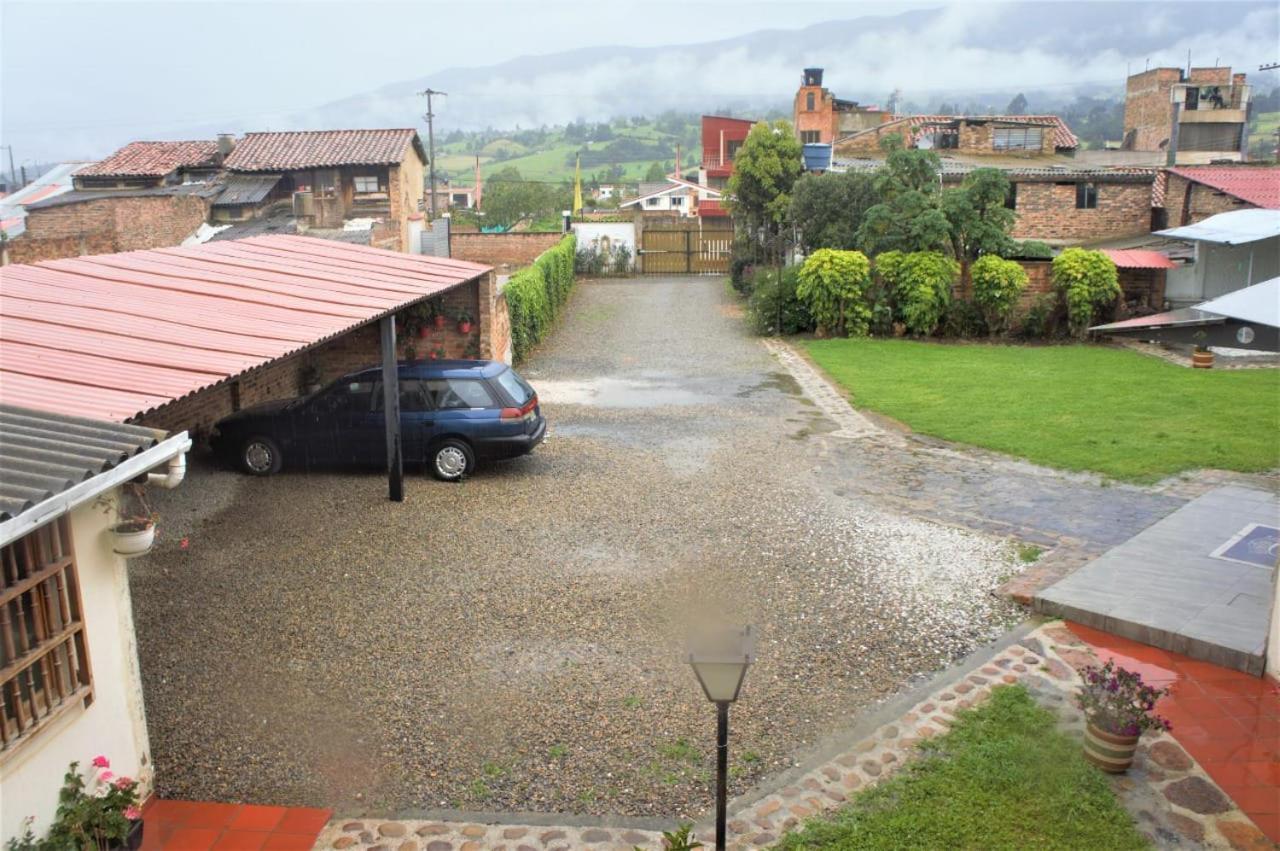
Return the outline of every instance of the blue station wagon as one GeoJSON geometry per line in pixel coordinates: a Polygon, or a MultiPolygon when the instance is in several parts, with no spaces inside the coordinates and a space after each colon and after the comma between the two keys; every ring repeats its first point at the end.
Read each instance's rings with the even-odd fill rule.
{"type": "MultiPolygon", "coordinates": [[[[399,371],[402,453],[406,463],[422,462],[437,479],[456,482],[471,472],[479,460],[511,458],[531,452],[545,437],[546,427],[534,389],[512,369],[501,362],[473,360],[400,362],[399,371]]],[[[216,423],[210,443],[219,456],[249,473],[262,476],[274,474],[285,466],[385,466],[386,448],[381,368],[371,368],[346,375],[327,387],[303,398],[272,402],[244,409],[216,423]]]]}

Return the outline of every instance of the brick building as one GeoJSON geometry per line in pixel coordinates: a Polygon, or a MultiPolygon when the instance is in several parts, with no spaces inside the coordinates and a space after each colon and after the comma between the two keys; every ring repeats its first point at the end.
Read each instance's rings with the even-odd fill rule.
{"type": "Polygon", "coordinates": [[[894,118],[867,129],[859,130],[837,138],[833,143],[834,155],[840,157],[877,156],[883,153],[882,142],[891,135],[899,135],[906,147],[975,156],[1034,158],[1057,155],[1072,156],[1078,146],[1078,139],[1062,119],[1054,115],[982,116],[915,115],[894,118]]]}
{"type": "Polygon", "coordinates": [[[82,167],[74,174],[74,187],[78,190],[142,189],[209,180],[220,170],[224,156],[230,151],[230,137],[223,136],[219,140],[161,141],[138,141],[130,143],[99,162],[82,167]]]}
{"type": "Polygon", "coordinates": [[[1193,224],[1219,213],[1252,208],[1280,209],[1280,166],[1265,166],[1222,165],[1177,167],[1166,170],[1163,201],[1168,227],[1174,227],[1193,224]]]}
{"type": "Polygon", "coordinates": [[[802,143],[809,144],[817,143],[830,144],[837,139],[850,134],[874,128],[893,119],[893,115],[875,106],[863,106],[854,101],[837,98],[827,89],[823,87],[823,68],[806,68],[803,72],[801,84],[793,101],[793,125],[802,143]]]}
{"type": "Polygon", "coordinates": [[[1134,151],[1163,152],[1168,165],[1201,164],[1222,161],[1243,161],[1247,150],[1247,115],[1250,92],[1244,73],[1233,73],[1230,67],[1180,68],[1160,67],[1132,75],[1126,81],[1123,149],[1134,151]]]}
{"type": "Polygon", "coordinates": [[[269,132],[245,134],[226,158],[225,167],[232,179],[256,175],[262,183],[275,180],[254,204],[262,207],[283,199],[293,200],[293,210],[303,227],[340,228],[350,219],[374,219],[372,243],[400,251],[411,251],[411,216],[423,210],[427,156],[416,130],[396,129],[269,132]]]}

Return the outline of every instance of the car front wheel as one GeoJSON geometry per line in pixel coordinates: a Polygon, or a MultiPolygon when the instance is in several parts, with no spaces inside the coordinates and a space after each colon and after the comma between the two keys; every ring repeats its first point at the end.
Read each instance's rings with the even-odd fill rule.
{"type": "Polygon", "coordinates": [[[469,445],[458,439],[448,439],[434,446],[429,458],[429,464],[433,476],[442,481],[458,481],[471,472],[475,463],[474,454],[469,445]]]}
{"type": "Polygon", "coordinates": [[[248,439],[243,443],[240,454],[241,467],[250,474],[260,476],[266,476],[276,474],[282,468],[283,460],[279,446],[276,442],[264,436],[255,436],[248,439]]]}

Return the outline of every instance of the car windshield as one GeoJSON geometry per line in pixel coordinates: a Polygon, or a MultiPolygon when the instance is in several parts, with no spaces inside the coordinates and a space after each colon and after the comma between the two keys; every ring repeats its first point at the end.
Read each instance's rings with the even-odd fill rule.
{"type": "Polygon", "coordinates": [[[530,385],[512,369],[507,369],[496,377],[498,382],[511,397],[517,405],[523,406],[527,401],[535,395],[534,391],[530,385]]]}

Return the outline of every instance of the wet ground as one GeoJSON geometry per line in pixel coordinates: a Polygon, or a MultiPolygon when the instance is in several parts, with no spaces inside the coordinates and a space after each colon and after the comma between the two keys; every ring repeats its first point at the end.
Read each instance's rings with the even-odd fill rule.
{"type": "Polygon", "coordinates": [[[760,632],[759,654],[734,713],[732,795],[801,758],[819,741],[851,724],[859,711],[1003,633],[1022,614],[990,592],[1019,567],[1011,538],[1079,535],[1098,541],[1172,510],[1179,501],[1143,492],[1113,491],[978,456],[845,440],[738,318],[736,302],[715,277],[582,282],[552,338],[521,371],[540,392],[551,427],[548,442],[532,456],[483,469],[459,486],[411,477],[404,505],[387,503],[385,479],[366,473],[286,474],[260,481],[198,465],[188,484],[164,497],[161,545],[130,568],[152,743],[161,795],[392,812],[445,808],[693,817],[710,806],[714,714],[679,655],[687,626],[715,615],[753,623],[760,632]]]}

